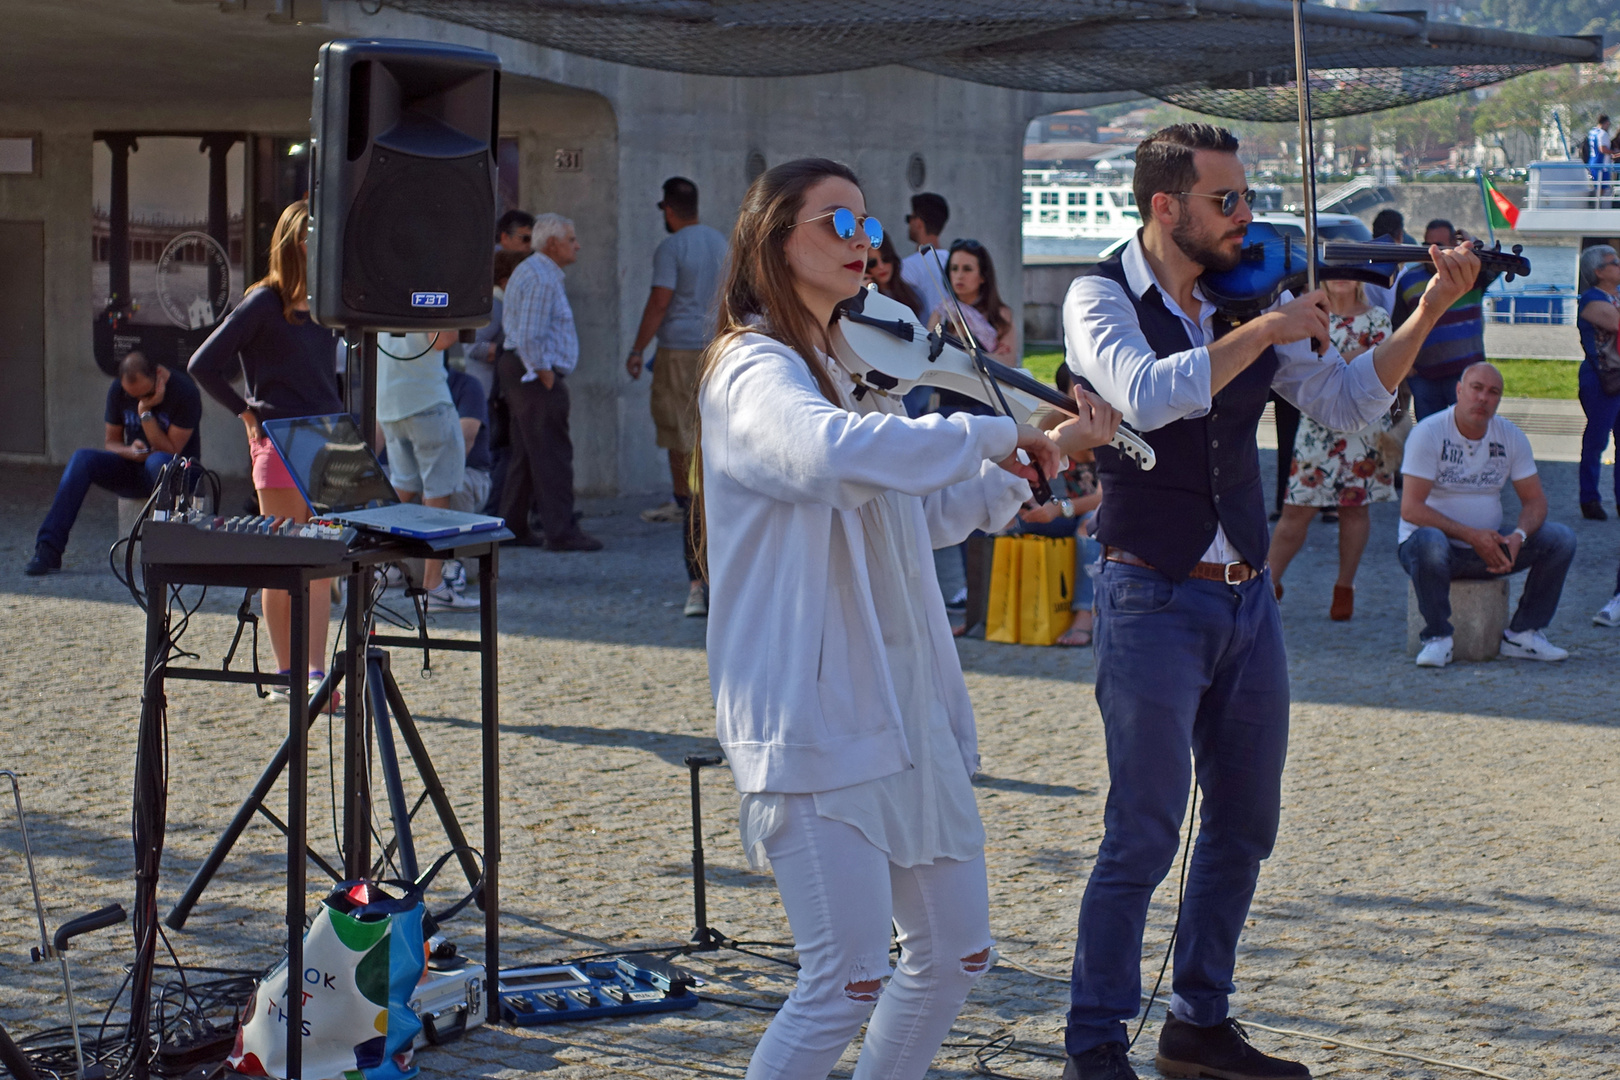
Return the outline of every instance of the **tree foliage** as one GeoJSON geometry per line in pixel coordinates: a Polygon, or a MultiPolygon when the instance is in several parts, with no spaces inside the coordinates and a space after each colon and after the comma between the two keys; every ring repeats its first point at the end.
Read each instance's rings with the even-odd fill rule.
{"type": "Polygon", "coordinates": [[[1465,21],[1515,31],[1548,35],[1601,34],[1609,41],[1620,35],[1620,4],[1612,0],[1478,0],[1477,10],[1464,15],[1465,21]]]}

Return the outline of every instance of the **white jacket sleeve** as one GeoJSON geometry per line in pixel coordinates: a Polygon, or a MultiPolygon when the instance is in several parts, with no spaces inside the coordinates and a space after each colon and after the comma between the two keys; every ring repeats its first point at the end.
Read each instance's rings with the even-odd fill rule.
{"type": "Polygon", "coordinates": [[[976,476],[924,497],[922,501],[932,547],[937,549],[962,543],[974,530],[998,532],[1009,524],[1022,504],[1031,498],[1031,490],[1027,481],[1008,472],[992,461],[985,461],[976,476]]]}
{"type": "Polygon", "coordinates": [[[961,415],[913,419],[881,413],[860,415],[831,404],[821,393],[803,360],[781,343],[753,337],[726,357],[700,393],[705,455],[712,465],[746,488],[785,502],[822,502],[841,509],[854,509],[887,489],[922,497],[967,480],[977,480],[986,461],[1004,458],[1016,449],[1016,425],[1010,418],[961,415]]]}

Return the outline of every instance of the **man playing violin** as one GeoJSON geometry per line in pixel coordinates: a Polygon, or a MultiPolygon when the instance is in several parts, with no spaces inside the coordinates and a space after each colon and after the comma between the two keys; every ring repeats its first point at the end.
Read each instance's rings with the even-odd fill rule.
{"type": "Polygon", "coordinates": [[[1110,778],[1103,840],[1081,904],[1066,1042],[1070,1080],[1132,1080],[1126,1023],[1139,1013],[1141,944],[1149,899],[1174,862],[1194,769],[1204,804],[1179,922],[1169,1017],[1161,1030],[1156,1065],[1163,1076],[1306,1079],[1305,1066],[1260,1053],[1227,1016],[1237,949],[1263,859],[1270,855],[1277,830],[1289,708],[1286,658],[1278,608],[1265,569],[1269,540],[1255,435],[1261,412],[1272,389],[1330,429],[1357,430],[1387,410],[1429,330],[1476,278],[1480,261],[1466,247],[1428,252],[1437,270],[1410,320],[1383,344],[1347,363],[1330,347],[1327,299],[1321,290],[1282,299],[1259,316],[1236,326],[1206,298],[1199,277],[1238,266],[1253,201],[1234,135],[1210,124],[1184,124],[1163,129],[1139,144],[1133,186],[1145,225],[1123,250],[1073,282],[1063,305],[1067,365],[1155,446],[1158,467],[1145,472],[1107,446],[1096,450],[1104,494],[1097,533],[1106,550],[1099,591],[1097,699],[1104,723],[1110,778]]]}

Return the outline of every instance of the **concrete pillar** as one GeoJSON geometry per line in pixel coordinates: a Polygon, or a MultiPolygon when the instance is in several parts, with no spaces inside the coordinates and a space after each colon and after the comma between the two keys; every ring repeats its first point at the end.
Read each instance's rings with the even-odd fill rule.
{"type": "MultiPolygon", "coordinates": [[[[1458,579],[1452,582],[1450,591],[1451,619],[1453,626],[1453,659],[1459,661],[1481,661],[1496,658],[1508,620],[1508,577],[1485,580],[1458,579]]],[[[1408,580],[1407,631],[1407,654],[1415,657],[1420,647],[1420,634],[1424,624],[1412,584],[1408,580]]]]}
{"type": "Polygon", "coordinates": [[[109,147],[112,157],[110,181],[109,230],[109,313],[126,312],[131,302],[130,264],[128,154],[138,149],[136,137],[125,134],[111,134],[100,137],[109,147]]]}

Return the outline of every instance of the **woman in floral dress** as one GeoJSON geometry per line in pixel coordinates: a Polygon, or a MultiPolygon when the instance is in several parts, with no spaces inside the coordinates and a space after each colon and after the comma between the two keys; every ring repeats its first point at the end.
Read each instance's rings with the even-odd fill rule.
{"type": "MultiPolygon", "coordinates": [[[[1310,521],[1319,510],[1337,507],[1339,514],[1339,572],[1330,609],[1330,619],[1343,622],[1353,615],[1354,577],[1370,534],[1369,502],[1394,500],[1393,473],[1379,448],[1379,436],[1389,431],[1394,424],[1393,411],[1352,434],[1332,431],[1303,416],[1295,441],[1286,502],[1274,531],[1268,561],[1279,600],[1283,594],[1282,579],[1288,565],[1304,543],[1310,521]]],[[[1331,341],[1346,362],[1379,344],[1393,332],[1388,311],[1368,303],[1361,283],[1331,279],[1323,283],[1329,299],[1331,341]]]]}

